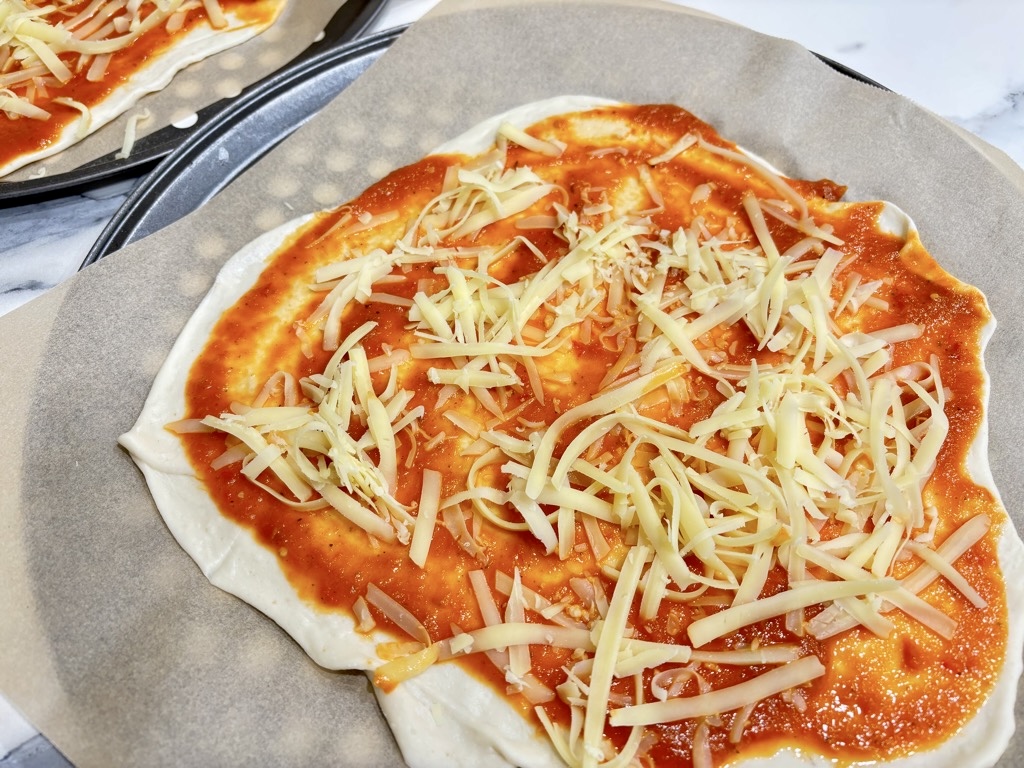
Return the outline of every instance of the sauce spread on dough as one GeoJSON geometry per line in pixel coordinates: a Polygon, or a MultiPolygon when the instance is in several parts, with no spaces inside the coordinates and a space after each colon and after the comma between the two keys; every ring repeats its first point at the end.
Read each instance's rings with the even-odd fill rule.
{"type": "MultiPolygon", "coordinates": [[[[100,104],[116,90],[126,85],[138,71],[160,57],[173,59],[175,42],[192,32],[210,24],[202,5],[198,4],[186,11],[180,27],[169,33],[166,23],[157,25],[111,56],[102,77],[94,81],[88,77],[92,57],[80,58],[77,53],[63,52],[59,57],[72,71],[71,79],[63,84],[47,72],[35,78],[30,89],[21,83],[13,88],[14,95],[25,97],[32,91],[31,102],[50,113],[49,119],[34,119],[5,112],[0,108],[0,125],[4,138],[0,153],[0,168],[22,156],[44,150],[58,141],[68,126],[80,122],[83,112],[69,104],[56,101],[61,98],[71,99],[91,108],[100,104]]],[[[265,25],[276,16],[281,3],[273,0],[217,0],[224,14],[238,20],[231,25],[236,28],[241,24],[265,25]]],[[[17,74],[19,65],[14,56],[4,56],[7,46],[0,45],[0,84],[6,75],[12,77],[17,74]]],[[[61,9],[68,20],[90,7],[90,0],[79,0],[61,9]]],[[[103,39],[116,37],[124,32],[110,31],[103,39]]],[[[114,8],[109,15],[116,18],[120,9],[114,8]]],[[[44,6],[49,4],[29,1],[28,5],[44,6]]]]}
{"type": "MultiPolygon", "coordinates": [[[[839,241],[843,256],[830,284],[833,304],[848,293],[859,296],[859,309],[835,315],[839,335],[918,326],[885,346],[885,372],[930,362],[940,369],[948,431],[921,495],[926,523],[906,534],[885,575],[901,579],[922,565],[915,546],[937,547],[977,515],[988,515],[995,524],[954,563],[985,604],[980,609],[941,577],[919,594],[956,624],[949,639],[898,609],[880,613],[892,626],[885,638],[860,625],[819,640],[807,630],[828,606],[807,606],[794,633],[791,616],[780,615],[742,626],[699,647],[703,652],[791,645],[823,662],[824,675],[743,709],[646,726],[642,747],[658,765],[691,765],[695,748],[709,751],[717,765],[790,746],[839,761],[886,760],[935,746],[951,736],[978,710],[1003,666],[1007,617],[996,546],[1004,516],[995,499],[968,475],[968,454],[984,422],[980,337],[989,317],[981,294],[944,273],[913,234],[885,232],[882,203],[835,203],[844,190],[831,182],[791,181],[821,231],[839,241]],[[875,286],[862,296],[850,286],[875,286]]],[[[227,447],[223,433],[182,435],[190,460],[221,511],[272,550],[299,595],[326,611],[349,611],[372,583],[414,614],[435,642],[485,625],[467,573],[482,570],[502,611],[506,598],[496,576],[518,574],[523,585],[563,608],[563,616],[583,627],[604,616],[638,529],[575,514],[568,551],[547,551],[512,504],[499,511],[520,529],[498,527],[464,503],[458,514],[467,525],[461,534],[442,508],[424,569],[410,562],[408,544],[374,538],[330,507],[300,510],[285,505],[241,474],[237,463],[210,468],[227,447]]],[[[649,219],[648,238],[670,244],[674,232],[703,227],[704,236],[756,248],[760,240],[744,201],[749,193],[792,214],[763,218],[779,254],[793,253],[810,234],[792,226],[799,213],[756,168],[706,148],[735,149],[708,126],[675,106],[607,108],[581,116],[551,118],[530,129],[531,136],[567,144],[556,158],[509,142],[504,168],[528,167],[557,186],[519,217],[550,217],[554,202],[597,229],[625,210],[649,219]],[[666,161],[649,162],[687,135],[703,139],[666,161]]],[[[335,352],[319,348],[321,329],[311,320],[330,286],[312,292],[316,270],[346,254],[359,257],[402,237],[420,210],[453,181],[450,170],[466,158],[432,156],[390,175],[344,207],[317,217],[282,247],[247,295],[224,314],[188,378],[188,417],[228,414],[235,403],[250,404],[277,370],[299,379],[322,374],[335,352]]],[[[457,424],[469,421],[520,440],[609,391],[608,377],[629,381],[652,326],[630,320],[608,294],[630,292],[613,273],[605,293],[562,331],[557,352],[535,359],[545,401],[538,400],[524,363],[515,368],[518,383],[495,393],[499,417],[467,390],[430,381],[437,357],[405,357],[394,367],[399,387],[412,393],[406,411],[424,407],[416,427],[397,434],[397,501],[416,512],[424,469],[440,473],[442,501],[464,491],[475,465],[496,489],[509,484],[508,455],[481,461],[489,447],[457,424]]],[[[339,318],[341,340],[368,322],[377,324],[359,342],[369,360],[381,360],[422,341],[408,314],[417,297],[449,289],[453,264],[470,276],[478,251],[524,238],[488,265],[490,278],[508,286],[566,256],[572,245],[539,220],[519,224],[503,218],[465,236],[438,240],[437,247],[462,246],[460,258],[396,265],[363,302],[351,301],[339,318]]],[[[683,431],[706,424],[732,393],[693,362],[680,364],[677,384],[647,391],[634,402],[635,413],[683,431]]],[[[639,592],[627,613],[628,635],[657,643],[688,645],[690,625],[729,607],[734,592],[696,585],[687,600],[663,600],[654,616],[642,616],[639,592]]],[[[712,327],[695,342],[708,365],[721,375],[751,366],[770,372],[786,355],[761,343],[747,324],[729,321],[712,327]]],[[[684,697],[735,685],[770,671],[772,664],[693,663],[675,678],[684,697]]],[[[532,645],[530,673],[554,692],[584,655],[574,649],[532,645]]],[[[815,546],[832,540],[841,559],[875,530],[869,521],[859,535],[835,515],[809,518],[815,546]]],[[[562,284],[523,329],[524,343],[534,344],[557,323],[573,293],[562,284]]],[[[606,467],[627,453],[634,441],[620,427],[595,439],[583,456],[606,467]]],[[[787,590],[789,550],[771,548],[770,565],[754,598],[766,598],[787,590]]],[[[649,693],[658,668],[610,682],[609,709],[633,702],[638,680],[649,693]]],[[[700,292],[691,271],[675,266],[662,272],[661,294],[700,292]]],[[[507,689],[506,675],[479,653],[458,660],[501,692],[507,689]]],[[[757,439],[754,452],[768,448],[766,432],[752,439],[749,432],[715,433],[702,444],[725,455],[734,441],[757,439]]],[[[654,491],[657,450],[647,441],[629,459],[654,491]]],[[[561,693],[540,704],[550,721],[568,727],[570,709],[561,693]]],[[[836,398],[851,398],[861,390],[850,371],[830,379],[836,398]]],[[[570,424],[556,441],[555,461],[594,417],[570,424]]],[[[606,739],[624,749],[632,729],[604,723],[606,739]]],[[[810,443],[819,450],[830,429],[807,416],[810,443]]],[[[385,363],[371,374],[375,392],[387,389],[393,369],[385,363]]],[[[681,556],[692,574],[708,574],[695,546],[681,556]]],[[[520,693],[509,697],[530,718],[535,707],[520,693]]],[[[806,577],[829,579],[827,569],[808,561],[806,577]]],[[[409,639],[374,608],[375,622],[409,639]]],[[[689,475],[696,494],[711,499],[695,474],[689,475]]],[[[847,444],[833,455],[820,451],[835,469],[847,444]]],[[[278,478],[264,478],[267,487],[285,493],[278,478]]],[[[556,507],[540,498],[542,511],[557,517],[556,507]]],[[[806,253],[825,258],[820,240],[806,253]]],[[[453,369],[469,365],[469,355],[448,364],[453,369]]],[[[589,482],[574,475],[572,486],[586,490],[589,482]]],[[[596,498],[609,503],[612,493],[592,490],[596,498]]],[[[267,404],[283,402],[279,387],[267,404]]],[[[801,256],[789,274],[799,279],[801,256]]],[[[352,427],[357,441],[368,429],[352,427]]]]}

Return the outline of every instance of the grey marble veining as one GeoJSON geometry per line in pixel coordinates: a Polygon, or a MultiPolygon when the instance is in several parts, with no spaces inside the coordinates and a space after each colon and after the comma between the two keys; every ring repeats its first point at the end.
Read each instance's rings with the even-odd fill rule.
{"type": "Polygon", "coordinates": [[[956,120],[962,127],[1004,151],[1020,165],[1024,166],[1024,74],[1021,80],[1011,85],[1009,91],[1003,95],[987,109],[972,117],[956,120]]]}
{"type": "Polygon", "coordinates": [[[119,183],[93,192],[0,211],[0,315],[40,294],[76,272],[89,249],[109,220],[124,201],[132,183],[119,183]]]}

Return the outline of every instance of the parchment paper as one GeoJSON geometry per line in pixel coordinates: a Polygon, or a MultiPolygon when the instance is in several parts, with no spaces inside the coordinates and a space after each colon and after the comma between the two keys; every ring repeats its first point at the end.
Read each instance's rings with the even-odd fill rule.
{"type": "Polygon", "coordinates": [[[137,134],[140,138],[195,114],[199,110],[221,99],[236,96],[243,89],[282,67],[313,42],[336,11],[344,4],[345,0],[290,0],[273,26],[251,40],[196,63],[179,72],[166,89],[142,97],[133,108],[83,140],[54,156],[37,161],[4,177],[0,184],[69,172],[122,148],[128,118],[146,109],[152,117],[138,124],[137,134]]]}
{"type": "MultiPolygon", "coordinates": [[[[794,176],[833,178],[849,185],[849,198],[893,200],[916,220],[928,248],[951,272],[985,290],[1000,325],[986,355],[992,378],[990,461],[1014,523],[1021,526],[1024,490],[1019,473],[1023,412],[1017,404],[1024,330],[1020,312],[1024,270],[1018,251],[1024,239],[1024,172],[994,149],[972,141],[901,97],[854,82],[829,69],[800,47],[666,6],[589,3],[474,5],[446,2],[400,37],[391,50],[323,112],[197,214],[85,270],[62,287],[0,320],[4,440],[0,448],[0,689],[78,765],[396,765],[400,760],[362,677],[321,671],[274,625],[244,604],[210,586],[165,529],[137,470],[114,440],[133,423],[162,359],[224,260],[259,233],[303,212],[336,204],[484,117],[521,103],[564,93],[586,93],[636,102],[677,101],[725,134],[794,176]]],[[[1000,765],[1017,766],[1024,758],[1018,738],[1000,765]]]]}

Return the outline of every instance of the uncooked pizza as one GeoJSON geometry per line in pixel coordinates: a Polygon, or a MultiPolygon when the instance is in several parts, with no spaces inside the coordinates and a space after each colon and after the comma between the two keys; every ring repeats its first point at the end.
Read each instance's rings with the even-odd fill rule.
{"type": "Polygon", "coordinates": [[[414,766],[712,766],[765,758],[789,766],[835,761],[958,767],[994,763],[1010,737],[1021,652],[1022,580],[1005,576],[1022,562],[1022,545],[998,498],[987,465],[983,349],[994,325],[982,294],[947,274],[928,254],[908,217],[889,202],[841,202],[845,189],[831,181],[790,180],[680,107],[565,97],[525,106],[490,120],[413,165],[397,170],[348,203],[269,233],[231,259],[176,344],[134,429],[124,438],[172,532],[213,582],[264,610],[325,667],[365,670],[407,761],[414,766]]]}
{"type": "MultiPolygon", "coordinates": [[[[283,8],[286,0],[0,0],[0,130],[4,138],[0,153],[0,176],[76,143],[131,108],[142,95],[165,88],[177,70],[249,39],[270,26],[283,8]]],[[[129,150],[139,120],[129,121],[125,144],[129,150]]]]}

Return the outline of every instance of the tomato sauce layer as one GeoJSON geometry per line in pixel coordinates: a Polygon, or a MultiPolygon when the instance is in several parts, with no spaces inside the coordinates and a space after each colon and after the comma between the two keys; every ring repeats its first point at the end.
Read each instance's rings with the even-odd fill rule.
{"type": "MultiPolygon", "coordinates": [[[[190,34],[210,25],[201,5],[187,11],[182,27],[169,33],[165,24],[158,25],[113,54],[101,78],[94,81],[88,80],[89,60],[80,66],[78,53],[63,52],[59,57],[72,72],[71,80],[61,84],[51,77],[36,78],[46,83],[33,101],[34,105],[50,113],[50,118],[43,120],[8,115],[0,110],[0,125],[4,138],[0,153],[0,167],[25,155],[42,151],[54,145],[62,136],[68,127],[80,121],[83,112],[68,103],[62,103],[56,99],[71,99],[89,108],[99,106],[117,90],[128,85],[135,74],[164,57],[173,65],[175,44],[190,34]]],[[[247,25],[264,25],[275,17],[280,3],[269,0],[218,0],[223,12],[247,25]]],[[[82,0],[64,9],[68,19],[86,9],[90,0],[82,0]]],[[[16,71],[13,56],[4,67],[0,67],[0,76],[16,71]]],[[[24,87],[20,86],[14,90],[20,97],[25,95],[24,87]]]]}
{"type": "MultiPolygon", "coordinates": [[[[827,672],[791,696],[770,696],[742,716],[730,711],[708,721],[706,738],[717,764],[794,747],[842,762],[890,759],[935,746],[954,734],[981,706],[1002,668],[1007,633],[1005,600],[996,550],[1004,515],[993,495],[970,478],[967,459],[984,423],[981,337],[989,318],[982,295],[943,272],[914,234],[885,232],[883,203],[835,203],[844,190],[831,182],[791,181],[818,222],[843,243],[844,262],[862,284],[879,281],[878,289],[857,313],[837,320],[849,333],[916,324],[921,334],[892,344],[892,369],[934,359],[941,371],[949,430],[923,494],[925,505],[939,511],[933,537],[940,542],[977,514],[988,514],[996,524],[955,565],[987,605],[978,609],[940,578],[920,594],[957,622],[952,638],[945,640],[898,610],[885,614],[894,626],[886,639],[858,627],[821,641],[789,630],[783,616],[759,622],[716,640],[702,650],[723,650],[789,643],[822,660],[827,672]]],[[[210,463],[225,451],[225,437],[218,433],[182,436],[190,460],[220,511],[273,552],[296,593],[323,611],[349,611],[372,583],[414,613],[435,641],[485,623],[466,574],[482,569],[493,586],[496,574],[521,574],[522,583],[586,624],[598,616],[575,587],[582,578],[610,596],[616,585],[602,565],[618,568],[632,540],[619,526],[597,523],[609,551],[599,561],[589,543],[595,532],[576,519],[575,545],[565,558],[549,552],[528,530],[509,530],[469,515],[476,552],[438,523],[425,569],[411,564],[406,545],[374,539],[330,508],[304,512],[288,507],[240,474],[236,463],[213,471],[210,463]]],[[[250,404],[272,374],[285,370],[297,379],[321,373],[334,352],[321,350],[314,330],[297,335],[324,296],[310,290],[316,270],[346,252],[364,253],[400,237],[422,207],[443,189],[450,168],[465,157],[430,157],[393,173],[347,205],[316,217],[276,253],[251,290],[223,315],[190,374],[185,398],[190,419],[228,413],[234,403],[250,404]],[[353,217],[387,219],[375,228],[350,234],[353,217]]],[[[659,208],[636,181],[638,165],[655,174],[663,206],[648,214],[657,233],[689,227],[699,215],[710,232],[728,231],[752,239],[744,195],[776,200],[778,193],[753,167],[707,151],[692,162],[647,163],[687,132],[718,148],[735,149],[705,124],[676,107],[621,107],[598,111],[594,119],[633,126],[644,142],[610,142],[607,133],[574,118],[551,118],[529,132],[538,136],[562,136],[568,145],[556,159],[510,144],[506,167],[528,166],[560,187],[524,215],[546,215],[552,199],[581,215],[599,216],[613,189],[620,200],[633,194],[639,208],[659,208]]],[[[398,435],[399,501],[414,509],[424,469],[440,473],[443,499],[464,490],[475,456],[465,454],[471,441],[455,427],[452,414],[460,414],[521,439],[571,409],[596,399],[629,340],[623,333],[601,335],[618,321],[602,308],[576,326],[541,371],[546,396],[543,404],[523,385],[501,404],[507,419],[492,416],[466,392],[455,392],[438,407],[439,386],[430,381],[431,360],[413,359],[399,366],[399,385],[414,394],[408,407],[424,406],[416,440],[398,435]]],[[[370,321],[377,325],[360,343],[371,360],[416,343],[406,312],[416,293],[441,289],[436,263],[398,267],[384,291],[397,300],[354,303],[343,314],[341,338],[370,321]]],[[[567,255],[568,245],[548,229],[524,229],[500,220],[449,245],[498,248],[521,235],[529,238],[489,266],[492,278],[510,284],[567,255]]],[[[647,394],[635,404],[638,413],[685,431],[710,416],[726,398],[712,379],[691,365],[680,373],[682,402],[647,394]]],[[[628,622],[638,639],[687,645],[687,626],[728,606],[728,598],[711,588],[696,600],[664,603],[655,617],[644,619],[634,604],[628,622]]],[[[701,351],[717,366],[774,365],[781,355],[761,346],[744,325],[737,323],[702,336],[701,351]]],[[[691,765],[698,720],[653,725],[650,753],[658,765],[691,765]]],[[[553,690],[579,656],[569,649],[533,647],[531,673],[553,690]]],[[[756,677],[769,667],[704,664],[698,669],[704,685],[717,689],[756,677]]],[[[478,654],[461,661],[477,678],[505,692],[506,677],[478,654]]],[[[797,246],[805,234],[770,216],[765,222],[780,253],[797,246]]],[[[787,572],[775,561],[759,597],[785,590],[787,572]]],[[[531,320],[527,330],[539,334],[557,320],[556,307],[546,307],[531,320]]],[[[600,449],[613,457],[629,450],[629,438],[609,433],[600,449]]],[[[554,722],[568,723],[568,708],[557,697],[543,707],[554,722]]],[[[588,425],[584,420],[561,434],[554,458],[588,425]]],[[[894,563],[890,575],[901,579],[918,563],[910,557],[894,563]]],[[[672,269],[665,278],[669,290],[687,280],[686,270],[672,269]]],[[[607,726],[606,736],[621,746],[630,729],[607,726]]],[[[612,696],[630,697],[633,680],[614,682],[612,696]]],[[[389,367],[372,374],[377,392],[388,386],[389,367]]],[[[840,534],[840,525],[830,521],[819,529],[823,540],[840,534]]],[[[487,468],[496,487],[509,479],[498,465],[487,468]]],[[[534,708],[519,694],[510,696],[527,718],[534,708]]],[[[845,397],[852,384],[840,378],[835,382],[836,396],[845,397]]],[[[525,528],[515,508],[502,513],[525,528]]],[[[689,554],[685,562],[697,573],[701,565],[689,554]]],[[[823,607],[807,609],[809,622],[823,607]]],[[[726,451],[724,439],[708,445],[726,451]]],[[[391,624],[375,611],[378,626],[391,624]]],[[[695,681],[682,694],[698,693],[695,681]]]]}

